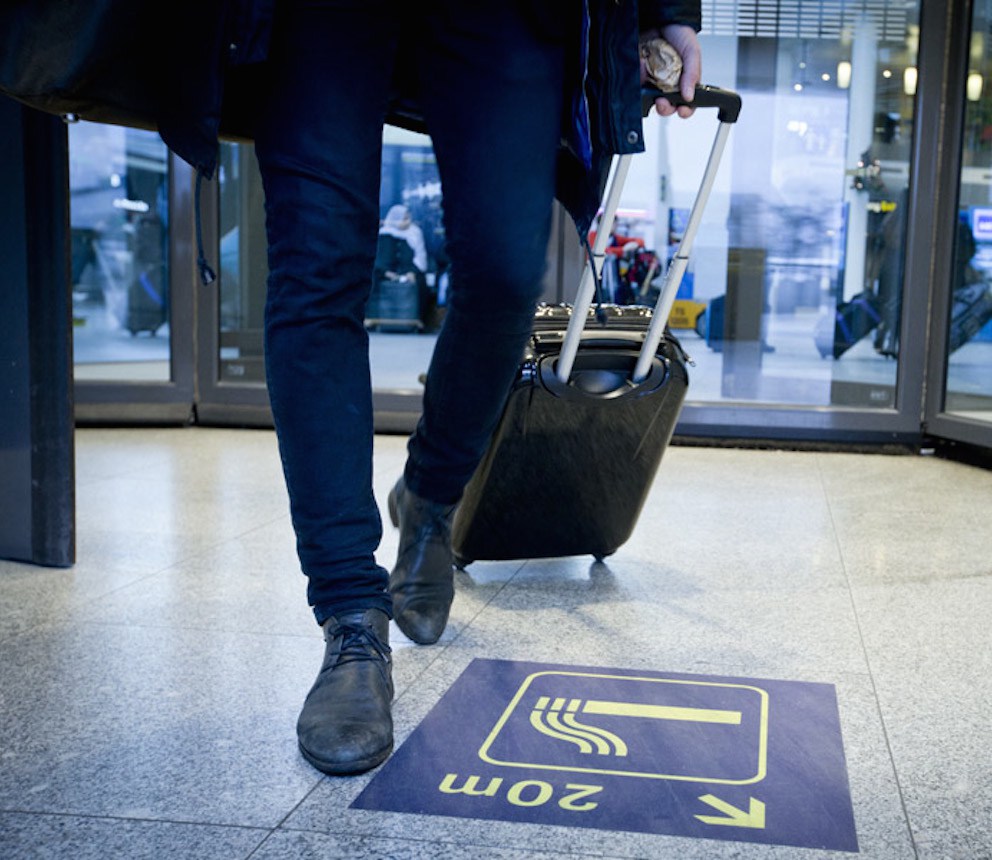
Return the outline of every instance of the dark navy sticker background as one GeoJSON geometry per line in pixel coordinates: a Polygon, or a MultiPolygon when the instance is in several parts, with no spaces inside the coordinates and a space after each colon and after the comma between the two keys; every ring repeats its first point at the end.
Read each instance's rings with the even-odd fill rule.
{"type": "Polygon", "coordinates": [[[353,808],[732,840],[857,852],[858,848],[834,687],[822,684],[475,659],[353,803],[353,808]]]}

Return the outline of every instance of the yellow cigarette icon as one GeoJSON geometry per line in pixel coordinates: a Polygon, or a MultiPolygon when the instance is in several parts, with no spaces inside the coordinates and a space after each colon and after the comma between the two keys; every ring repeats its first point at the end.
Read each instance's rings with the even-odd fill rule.
{"type": "Polygon", "coordinates": [[[583,713],[616,716],[637,717],[657,719],[740,725],[742,720],[742,712],[736,711],[664,706],[593,700],[587,700],[582,709],[583,713]]]}
{"type": "Polygon", "coordinates": [[[600,715],[740,725],[742,718],[741,711],[663,706],[611,701],[555,698],[540,696],[530,715],[530,724],[538,731],[548,736],[575,744],[580,752],[623,757],[628,753],[627,745],[618,735],[603,728],[580,722],[576,717],[577,713],[600,715]]]}

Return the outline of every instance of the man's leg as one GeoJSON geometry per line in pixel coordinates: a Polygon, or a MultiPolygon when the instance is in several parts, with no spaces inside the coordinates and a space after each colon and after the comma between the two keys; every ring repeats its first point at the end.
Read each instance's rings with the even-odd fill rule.
{"type": "Polygon", "coordinates": [[[332,613],[371,606],[390,611],[384,571],[372,559],[380,538],[380,523],[371,484],[372,415],[367,333],[364,328],[364,309],[370,287],[377,232],[382,123],[392,58],[389,33],[379,23],[388,17],[389,3],[288,1],[277,21],[271,59],[272,77],[256,147],[265,189],[270,268],[265,337],[267,380],[303,570],[309,579],[309,596],[319,623],[332,613]]]}
{"type": "Polygon", "coordinates": [[[324,664],[299,718],[298,733],[302,752],[317,768],[332,773],[358,772],[377,765],[392,749],[391,698],[388,628],[391,599],[386,589],[386,575],[372,557],[381,537],[381,525],[372,490],[371,469],[373,430],[367,335],[364,328],[364,310],[370,287],[378,223],[381,130],[395,37],[389,32],[390,3],[350,0],[335,3],[289,0],[278,5],[270,60],[271,76],[255,144],[265,190],[270,269],[265,336],[267,380],[302,568],[309,580],[308,595],[327,642],[324,664]]]}
{"type": "Polygon", "coordinates": [[[391,512],[401,527],[400,555],[390,581],[397,623],[415,642],[434,642],[444,628],[453,592],[449,529],[453,507],[480,460],[496,425],[531,328],[545,267],[561,121],[564,51],[568,21],[538,15],[525,4],[494,2],[468,4],[442,0],[428,13],[419,55],[426,117],[438,160],[443,189],[447,247],[451,260],[451,299],[427,377],[423,415],[410,443],[404,478],[391,496],[391,512]]]}

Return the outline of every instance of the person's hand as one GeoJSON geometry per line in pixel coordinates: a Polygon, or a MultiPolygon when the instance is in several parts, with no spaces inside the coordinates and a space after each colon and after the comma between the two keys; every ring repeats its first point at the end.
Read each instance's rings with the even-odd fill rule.
{"type": "MultiPolygon", "coordinates": [[[[687,101],[693,101],[696,87],[701,81],[701,67],[702,59],[701,50],[696,33],[692,27],[685,25],[669,25],[661,29],[661,35],[678,53],[682,57],[683,67],[679,83],[679,88],[683,98],[687,101]]],[[[655,99],[655,108],[660,116],[671,116],[677,112],[680,117],[687,118],[693,114],[694,108],[685,105],[675,108],[666,98],[655,99]]],[[[644,82],[644,75],[642,71],[642,82],[644,82]]]]}

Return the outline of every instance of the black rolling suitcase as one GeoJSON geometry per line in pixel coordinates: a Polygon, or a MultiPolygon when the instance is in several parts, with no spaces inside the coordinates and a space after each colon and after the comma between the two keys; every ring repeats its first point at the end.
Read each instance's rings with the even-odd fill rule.
{"type": "MultiPolygon", "coordinates": [[[[729,132],[739,113],[740,100],[736,93],[700,86],[694,103],[699,107],[719,107],[719,126],[695,205],[654,309],[630,306],[591,307],[620,195],[632,155],[618,157],[607,191],[594,246],[574,307],[539,307],[533,333],[490,447],[465,491],[454,518],[451,538],[456,561],[461,568],[473,561],[591,554],[599,560],[613,553],[630,536],[676,424],[688,385],[685,354],[666,326],[729,132]]],[[[657,93],[645,93],[645,114],[657,93]]]]}

